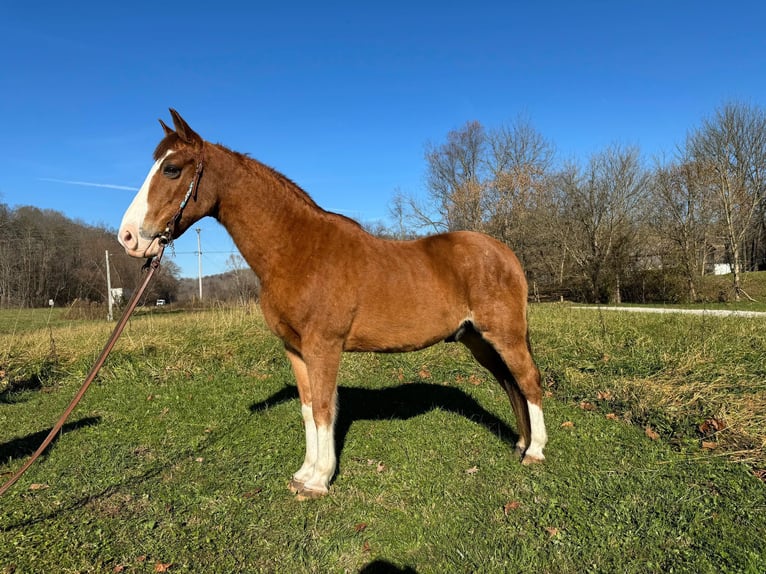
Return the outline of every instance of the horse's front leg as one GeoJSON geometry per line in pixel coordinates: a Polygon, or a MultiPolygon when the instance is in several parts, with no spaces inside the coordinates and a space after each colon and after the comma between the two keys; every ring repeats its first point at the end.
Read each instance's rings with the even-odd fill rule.
{"type": "Polygon", "coordinates": [[[296,494],[302,490],[305,483],[313,476],[317,455],[317,431],[313,416],[311,389],[306,365],[301,356],[287,348],[286,353],[290,361],[296,379],[301,405],[301,412],[304,424],[305,438],[305,455],[303,464],[290,480],[289,487],[292,492],[296,494]]]}
{"type": "Polygon", "coordinates": [[[306,455],[303,464],[291,481],[289,488],[301,498],[316,498],[327,494],[330,482],[335,472],[337,460],[335,451],[334,428],[336,412],[337,389],[336,381],[341,352],[341,346],[333,347],[325,344],[320,347],[306,349],[299,355],[293,352],[288,352],[298,384],[306,435],[306,455]]]}

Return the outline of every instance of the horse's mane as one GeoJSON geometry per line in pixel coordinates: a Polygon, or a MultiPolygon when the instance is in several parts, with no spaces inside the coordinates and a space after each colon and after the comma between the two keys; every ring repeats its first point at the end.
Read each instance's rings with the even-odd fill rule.
{"type": "Polygon", "coordinates": [[[245,154],[231,150],[219,144],[219,146],[238,157],[243,161],[252,162],[261,169],[265,170],[278,181],[282,184],[284,188],[291,191],[297,198],[323,214],[334,218],[338,218],[354,225],[360,228],[362,227],[360,223],[353,219],[344,215],[326,210],[317,204],[310,195],[291,179],[272,167],[252,158],[245,154]]]}
{"type": "MultiPolygon", "coordinates": [[[[319,206],[308,193],[292,180],[274,168],[251,157],[247,154],[235,151],[221,144],[212,144],[228,153],[240,162],[260,171],[264,171],[272,178],[281,184],[284,189],[288,190],[298,199],[311,208],[329,216],[336,217],[361,228],[360,224],[355,220],[344,215],[328,211],[319,206]]],[[[179,146],[179,141],[183,145],[177,133],[170,133],[164,137],[157,146],[153,155],[155,162],[165,156],[168,151],[175,149],[179,146]]]]}

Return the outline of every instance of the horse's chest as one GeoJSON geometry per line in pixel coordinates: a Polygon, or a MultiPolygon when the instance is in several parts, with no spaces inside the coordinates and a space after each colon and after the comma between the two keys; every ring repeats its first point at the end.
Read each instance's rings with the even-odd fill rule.
{"type": "Polygon", "coordinates": [[[264,318],[270,330],[290,347],[297,351],[301,351],[305,338],[341,340],[347,335],[351,320],[351,316],[346,306],[342,305],[336,300],[318,299],[306,302],[269,297],[264,293],[261,298],[261,307],[264,318]]]}

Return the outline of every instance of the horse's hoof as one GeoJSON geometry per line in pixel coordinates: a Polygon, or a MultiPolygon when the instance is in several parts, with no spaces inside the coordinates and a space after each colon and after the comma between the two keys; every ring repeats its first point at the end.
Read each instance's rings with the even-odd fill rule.
{"type": "Polygon", "coordinates": [[[298,494],[300,492],[304,489],[304,483],[299,481],[293,478],[289,481],[288,486],[289,490],[294,494],[298,494]]]}
{"type": "Polygon", "coordinates": [[[541,463],[544,461],[544,457],[539,457],[527,454],[526,453],[521,461],[523,465],[527,465],[525,466],[541,463]]]}
{"type": "Polygon", "coordinates": [[[327,491],[323,491],[313,490],[304,488],[296,493],[295,499],[299,501],[315,500],[321,498],[327,494],[327,491]]]}

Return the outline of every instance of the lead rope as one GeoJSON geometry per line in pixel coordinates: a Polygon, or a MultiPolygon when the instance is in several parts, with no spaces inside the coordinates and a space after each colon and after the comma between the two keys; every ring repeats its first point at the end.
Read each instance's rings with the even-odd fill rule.
{"type": "Polygon", "coordinates": [[[166,246],[171,243],[176,226],[180,221],[184,210],[190,198],[196,199],[200,181],[204,168],[204,143],[198,157],[194,176],[184,197],[179,206],[178,210],[168,223],[163,233],[158,234],[159,252],[153,259],[148,259],[144,267],[148,270],[143,281],[134,295],[129,301],[123,314],[119,320],[97,360],[77,393],[43,442],[27,462],[7,481],[0,488],[0,497],[16,482],[46,449],[61,429],[69,416],[82,398],[104,363],[123,330],[154,274],[160,266],[160,262],[166,246]]]}
{"type": "Polygon", "coordinates": [[[167,242],[160,242],[160,249],[158,255],[147,261],[145,266],[148,270],[143,281],[128,303],[126,308],[94,365],[77,393],[51,430],[46,438],[26,463],[7,481],[0,488],[0,497],[17,481],[47,448],[62,428],[65,422],[82,398],[97,375],[123,330],[153,276],[160,266],[160,262],[167,242]]]}

